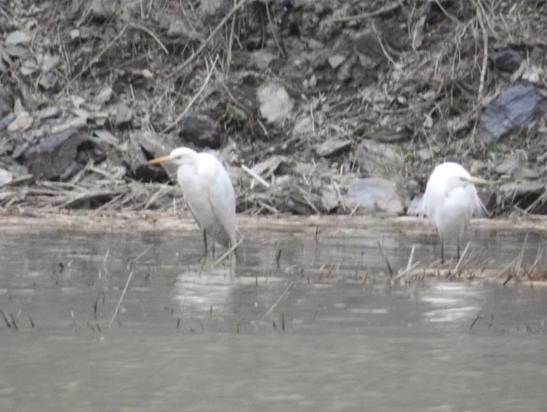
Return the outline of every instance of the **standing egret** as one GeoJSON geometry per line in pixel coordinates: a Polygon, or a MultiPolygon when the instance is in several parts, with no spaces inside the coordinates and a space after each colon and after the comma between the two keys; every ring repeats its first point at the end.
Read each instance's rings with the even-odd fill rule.
{"type": "Polygon", "coordinates": [[[198,153],[190,148],[180,147],[175,149],[168,155],[150,160],[148,164],[153,165],[170,162],[178,166],[177,173],[177,180],[183,192],[184,197],[193,216],[203,233],[205,252],[205,258],[207,254],[207,235],[227,248],[234,247],[236,243],[236,218],[234,189],[230,177],[221,163],[214,155],[207,153],[198,153]]]}
{"type": "Polygon", "coordinates": [[[475,185],[484,185],[492,183],[480,178],[471,176],[461,165],[453,162],[446,162],[436,166],[428,180],[420,211],[421,216],[427,215],[432,221],[436,227],[441,241],[441,260],[444,264],[444,241],[450,238],[456,238],[458,260],[460,253],[460,242],[467,229],[471,216],[482,216],[486,210],[478,195],[475,185]]]}

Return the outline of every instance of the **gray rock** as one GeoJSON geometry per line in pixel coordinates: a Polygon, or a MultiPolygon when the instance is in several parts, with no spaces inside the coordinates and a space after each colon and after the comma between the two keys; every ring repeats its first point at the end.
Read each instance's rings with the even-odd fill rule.
{"type": "Polygon", "coordinates": [[[17,117],[15,113],[10,113],[4,116],[5,117],[0,118],[0,130],[6,129],[16,118],[17,117]]]}
{"type": "Polygon", "coordinates": [[[516,50],[509,48],[504,48],[502,49],[494,50],[489,56],[492,63],[498,70],[509,73],[512,73],[519,69],[523,59],[521,55],[516,50]]]}
{"type": "Polygon", "coordinates": [[[355,160],[360,169],[369,176],[377,176],[385,178],[392,178],[400,176],[404,165],[404,158],[399,148],[391,145],[380,143],[370,140],[364,140],[359,145],[355,154],[355,160]]]}
{"type": "MultiPolygon", "coordinates": [[[[170,149],[164,148],[152,134],[147,132],[140,132],[138,131],[130,134],[129,155],[129,159],[127,159],[127,173],[129,177],[142,182],[165,182],[169,181],[169,176],[167,172],[168,168],[157,166],[152,166],[148,165],[149,158],[158,156],[169,153],[170,149]]],[[[174,176],[176,168],[172,168],[172,172],[174,176]]]]}
{"type": "Polygon", "coordinates": [[[104,21],[109,19],[113,17],[119,7],[119,0],[92,0],[88,10],[91,19],[97,21],[104,21]]]}
{"type": "Polygon", "coordinates": [[[59,107],[54,106],[50,106],[40,110],[36,113],[36,118],[40,120],[43,120],[53,118],[57,118],[61,116],[63,112],[61,108],[59,107]]]}
{"type": "Polygon", "coordinates": [[[75,129],[71,129],[62,132],[53,134],[39,139],[33,143],[23,145],[15,150],[11,157],[20,159],[28,169],[33,176],[43,179],[69,179],[91,160],[95,162],[103,161],[106,157],[105,152],[86,136],[85,132],[75,129]]]}
{"type": "Polygon", "coordinates": [[[409,204],[407,210],[406,214],[409,216],[419,216],[422,210],[422,203],[423,195],[420,195],[413,197],[409,204]]]}
{"type": "Polygon", "coordinates": [[[4,42],[5,46],[9,46],[26,45],[30,43],[31,39],[31,36],[27,33],[24,31],[18,30],[8,34],[4,42]]]}
{"type": "Polygon", "coordinates": [[[495,170],[498,174],[513,175],[514,172],[520,167],[520,163],[517,159],[512,157],[505,160],[497,166],[496,166],[495,170]]]}
{"type": "Polygon", "coordinates": [[[314,151],[316,152],[318,156],[325,157],[337,155],[349,149],[351,145],[351,141],[343,139],[335,139],[333,138],[317,144],[313,146],[314,151]]]}
{"type": "Polygon", "coordinates": [[[8,131],[13,132],[25,131],[29,129],[33,122],[33,118],[27,111],[23,111],[18,113],[16,118],[11,122],[7,128],[8,131]]]}
{"type": "Polygon", "coordinates": [[[0,169],[0,187],[1,187],[9,183],[13,180],[13,175],[9,171],[2,169],[0,169]]]}
{"type": "Polygon", "coordinates": [[[189,142],[198,148],[202,148],[206,147],[216,149],[222,145],[223,141],[223,137],[217,128],[217,123],[207,115],[203,113],[189,112],[182,116],[179,135],[183,142],[189,142]]]}
{"type": "Polygon", "coordinates": [[[547,113],[547,98],[540,94],[536,88],[532,85],[522,84],[517,84],[509,87],[503,91],[485,107],[479,116],[477,128],[477,135],[479,140],[485,143],[497,142],[511,135],[516,133],[535,120],[543,116],[547,113]]]}
{"type": "Polygon", "coordinates": [[[329,64],[332,69],[336,69],[337,68],[346,60],[346,56],[345,56],[341,54],[333,54],[335,55],[331,55],[328,59],[329,64]]]}
{"type": "Polygon", "coordinates": [[[114,120],[114,125],[117,127],[125,126],[130,124],[133,118],[133,112],[128,106],[123,103],[121,103],[117,105],[116,112],[114,120]]]}
{"type": "Polygon", "coordinates": [[[291,115],[294,104],[284,86],[276,82],[266,82],[259,87],[257,91],[257,99],[260,105],[260,114],[270,123],[282,122],[291,115]]]}
{"type": "Polygon", "coordinates": [[[9,89],[5,88],[3,88],[0,92],[0,118],[3,118],[14,111],[14,101],[12,93],[10,93],[9,89]]]}
{"type": "Polygon", "coordinates": [[[83,135],[74,130],[67,131],[52,135],[40,141],[36,144],[28,148],[24,153],[24,160],[31,174],[38,178],[48,179],[52,179],[60,177],[76,158],[77,154],[77,147],[85,140],[83,135]]]}
{"type": "Polygon", "coordinates": [[[389,215],[393,216],[402,214],[404,210],[402,201],[393,182],[379,178],[366,178],[357,180],[351,184],[345,197],[345,204],[352,210],[356,209],[357,213],[362,214],[370,213],[375,214],[389,215]]]}
{"type": "Polygon", "coordinates": [[[339,200],[337,192],[333,189],[325,189],[321,191],[321,204],[324,210],[328,212],[331,212],[337,208],[339,203],[339,200]]]}

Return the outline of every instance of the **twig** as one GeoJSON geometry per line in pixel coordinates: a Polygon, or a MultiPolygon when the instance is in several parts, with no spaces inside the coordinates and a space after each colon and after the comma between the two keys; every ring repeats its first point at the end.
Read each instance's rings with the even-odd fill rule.
{"type": "Polygon", "coordinates": [[[272,312],[278,305],[281,301],[287,294],[294,285],[295,284],[295,280],[291,280],[291,281],[287,286],[283,292],[279,297],[274,303],[262,317],[260,320],[261,322],[272,313],[272,312]]]}
{"type": "Polygon", "coordinates": [[[390,275],[392,278],[394,273],[388,258],[380,241],[377,241],[377,244],[384,259],[390,275]]]}
{"type": "Polygon", "coordinates": [[[134,272],[133,273],[133,269],[129,274],[127,279],[123,290],[121,295],[119,299],[113,315],[109,324],[110,329],[117,315],[122,302],[129,285],[130,282],[134,272]]]}
{"type": "Polygon", "coordinates": [[[243,171],[250,175],[250,176],[263,186],[268,189],[270,188],[270,184],[267,182],[259,175],[244,165],[241,166],[241,167],[243,171]]]}
{"type": "Polygon", "coordinates": [[[233,245],[218,259],[214,262],[214,266],[218,265],[219,264],[224,260],[226,259],[226,257],[230,255],[242,242],[244,238],[244,236],[240,236],[242,237],[233,245]]]}
{"type": "Polygon", "coordinates": [[[242,0],[235,5],[229,13],[225,16],[202,44],[190,57],[181,64],[174,69],[172,73],[167,76],[168,79],[172,77],[187,66],[194,61],[197,56],[201,53],[212,39],[218,32],[227,22],[232,16],[232,15],[248,2],[248,0],[242,0]]]}
{"type": "Polygon", "coordinates": [[[122,37],[129,25],[130,24],[126,24],[121,30],[94,58],[93,57],[90,61],[84,68],[69,81],[67,83],[63,89],[63,91],[67,89],[70,85],[80,77],[95,64],[98,59],[104,54],[122,37]]]}
{"type": "Polygon", "coordinates": [[[413,261],[414,253],[415,253],[416,245],[413,245],[411,251],[410,256],[409,254],[409,259],[407,263],[406,271],[408,271],[412,265],[413,261]]]}
{"type": "Polygon", "coordinates": [[[394,60],[389,54],[384,46],[383,42],[379,33],[378,33],[374,24],[371,25],[371,26],[377,39],[383,53],[387,60],[393,65],[396,70],[398,67],[397,63],[394,60]]]}
{"type": "Polygon", "coordinates": [[[165,53],[165,54],[169,55],[169,51],[156,35],[149,29],[139,24],[132,23],[129,25],[133,28],[135,28],[143,31],[153,38],[160,47],[165,53]]]}
{"type": "Polygon", "coordinates": [[[485,80],[488,61],[488,36],[485,25],[484,25],[482,9],[480,5],[480,0],[473,0],[476,10],[477,16],[482,33],[483,41],[483,58],[481,71],[480,76],[480,80],[478,92],[478,102],[479,104],[483,101],[484,86],[485,80]]]}
{"type": "Polygon", "coordinates": [[[165,129],[160,132],[162,133],[166,133],[180,122],[183,117],[189,110],[197,99],[205,89],[208,84],[210,80],[219,57],[217,54],[210,70],[208,70],[208,73],[202,85],[196,94],[192,98],[182,113],[177,117],[175,121],[168,125],[165,129]]]}
{"type": "Polygon", "coordinates": [[[475,324],[476,324],[478,320],[482,318],[482,316],[480,312],[479,312],[474,319],[470,325],[469,329],[471,330],[475,324]]]}
{"type": "Polygon", "coordinates": [[[461,24],[462,22],[456,18],[456,17],[449,13],[448,12],[443,6],[439,0],[434,0],[436,4],[442,12],[444,15],[457,24],[461,24]]]}
{"type": "Polygon", "coordinates": [[[269,26],[275,43],[281,55],[285,58],[286,54],[281,44],[275,31],[275,27],[273,23],[271,18],[271,14],[269,8],[269,3],[265,1],[264,5],[269,23],[269,26]]]}
{"type": "Polygon", "coordinates": [[[393,11],[399,8],[400,6],[399,2],[394,2],[375,11],[363,13],[351,16],[335,17],[327,20],[333,22],[341,22],[367,18],[379,16],[393,11]]]}
{"type": "Polygon", "coordinates": [[[465,248],[458,261],[454,269],[454,272],[457,273],[468,251],[471,244],[471,243],[472,242],[468,241],[465,248]]]}

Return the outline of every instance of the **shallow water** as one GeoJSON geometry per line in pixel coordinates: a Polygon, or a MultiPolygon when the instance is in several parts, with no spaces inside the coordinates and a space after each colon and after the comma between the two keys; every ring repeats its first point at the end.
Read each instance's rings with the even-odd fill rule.
{"type": "MultiPolygon", "coordinates": [[[[0,259],[0,307],[12,327],[0,318],[0,411],[164,411],[263,410],[388,411],[543,411],[547,402],[545,387],[547,380],[547,288],[505,287],[498,283],[428,280],[401,286],[389,286],[385,266],[374,235],[317,237],[272,231],[249,234],[241,252],[237,276],[231,279],[226,266],[201,268],[198,260],[203,247],[198,232],[152,231],[87,233],[47,229],[4,234],[0,242],[3,253],[0,259]],[[108,327],[129,273],[132,279],[112,327],[108,327]]],[[[395,270],[409,259],[408,233],[384,238],[384,247],[395,270]]],[[[415,257],[422,260],[433,259],[434,241],[428,236],[415,257]]],[[[502,267],[515,255],[487,252],[485,258],[502,267]]],[[[527,239],[530,258],[534,256],[539,240],[532,236],[527,239]]],[[[506,251],[520,252],[514,245],[506,251]]]]}

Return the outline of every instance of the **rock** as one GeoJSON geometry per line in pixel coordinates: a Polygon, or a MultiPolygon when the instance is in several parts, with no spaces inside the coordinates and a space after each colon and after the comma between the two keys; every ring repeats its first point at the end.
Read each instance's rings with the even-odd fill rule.
{"type": "Polygon", "coordinates": [[[208,147],[214,149],[219,148],[223,142],[223,137],[217,128],[217,123],[206,114],[194,112],[188,112],[182,117],[179,135],[183,142],[189,142],[199,148],[208,147]]]}
{"type": "Polygon", "coordinates": [[[48,73],[43,73],[40,77],[38,83],[40,87],[44,90],[53,90],[57,87],[58,83],[57,75],[53,72],[46,72],[48,73]]]}
{"type": "Polygon", "coordinates": [[[403,127],[399,127],[393,128],[386,127],[373,132],[368,133],[364,136],[368,139],[387,143],[398,142],[406,140],[409,138],[409,133],[407,129],[403,127]]]}
{"type": "Polygon", "coordinates": [[[93,21],[102,22],[107,20],[113,17],[117,10],[119,6],[119,0],[92,0],[88,10],[89,16],[93,21]]]}
{"type": "Polygon", "coordinates": [[[16,118],[18,116],[14,113],[9,113],[0,119],[0,130],[6,129],[16,118]]]}
{"type": "Polygon", "coordinates": [[[499,192],[503,200],[504,199],[513,199],[520,198],[526,196],[531,196],[535,197],[545,192],[545,186],[542,182],[534,181],[523,180],[516,182],[510,182],[503,184],[499,187],[499,192]]]}
{"type": "Polygon", "coordinates": [[[133,112],[128,106],[123,103],[117,104],[116,112],[114,120],[114,126],[119,127],[130,125],[133,118],[133,112]]]}
{"type": "Polygon", "coordinates": [[[24,160],[31,174],[38,178],[47,179],[54,179],[60,177],[76,158],[78,146],[83,143],[84,139],[83,135],[74,130],[70,130],[48,136],[29,148],[24,153],[24,160]]]}
{"type": "Polygon", "coordinates": [[[199,40],[201,37],[198,32],[191,27],[182,17],[170,14],[165,14],[160,17],[159,23],[161,28],[165,31],[166,36],[172,39],[181,41],[185,43],[190,41],[199,40]]]}
{"type": "Polygon", "coordinates": [[[324,210],[330,213],[338,207],[339,203],[339,198],[337,192],[333,189],[323,189],[321,192],[321,204],[324,210]]]}
{"type": "Polygon", "coordinates": [[[285,162],[288,160],[283,156],[273,156],[261,162],[254,165],[251,170],[255,173],[260,176],[264,179],[266,179],[273,175],[283,162],[285,162]]]}
{"type": "Polygon", "coordinates": [[[31,40],[31,36],[27,33],[23,31],[19,30],[12,32],[8,34],[4,42],[5,46],[12,46],[25,45],[29,44],[31,40]]]}
{"type": "Polygon", "coordinates": [[[520,166],[520,162],[515,158],[509,158],[505,160],[495,168],[495,170],[498,174],[503,175],[513,175],[513,174],[520,166]]]}
{"type": "Polygon", "coordinates": [[[14,101],[13,96],[7,88],[0,88],[0,118],[3,118],[14,111],[14,101]]]}
{"type": "Polygon", "coordinates": [[[267,69],[271,62],[276,59],[276,55],[270,52],[269,52],[262,49],[252,52],[251,57],[252,62],[254,66],[261,70],[267,69]]]}
{"type": "Polygon", "coordinates": [[[524,127],[547,113],[547,98],[541,95],[533,85],[519,84],[508,87],[503,91],[484,108],[479,116],[477,128],[477,136],[480,141],[486,143],[497,142],[519,131],[524,127]]]}
{"type": "Polygon", "coordinates": [[[47,73],[49,72],[58,65],[60,61],[60,57],[57,55],[45,54],[41,63],[41,69],[42,73],[47,73]]]}
{"type": "Polygon", "coordinates": [[[497,166],[496,166],[495,170],[497,174],[508,176],[514,179],[535,179],[539,178],[539,173],[524,166],[520,160],[514,157],[510,157],[505,160],[497,166]]]}
{"type": "Polygon", "coordinates": [[[400,197],[396,189],[395,184],[385,179],[373,177],[373,178],[358,179],[351,184],[345,196],[345,203],[348,208],[352,210],[356,209],[357,213],[362,214],[370,213],[395,216],[403,213],[403,205],[400,197]]]}
{"type": "Polygon", "coordinates": [[[37,64],[34,59],[28,59],[23,62],[23,63],[20,68],[20,73],[24,76],[28,76],[38,71],[39,70],[39,66],[37,64]]]}
{"type": "Polygon", "coordinates": [[[416,154],[418,158],[422,161],[426,161],[431,159],[432,157],[431,149],[429,148],[422,148],[418,150],[417,150],[416,154]]]}
{"type": "Polygon", "coordinates": [[[423,195],[418,195],[413,198],[410,202],[407,209],[406,215],[411,216],[419,216],[422,211],[422,203],[423,195]]]}
{"type": "Polygon", "coordinates": [[[11,132],[25,131],[29,129],[33,122],[32,116],[28,112],[24,111],[18,114],[14,121],[11,122],[7,128],[8,131],[11,132]]]}
{"type": "Polygon", "coordinates": [[[313,146],[314,150],[318,156],[325,157],[337,155],[345,151],[351,147],[351,141],[343,139],[336,139],[332,138],[320,143],[313,146]]]}
{"type": "Polygon", "coordinates": [[[57,118],[61,116],[63,112],[61,108],[55,106],[51,106],[40,110],[35,114],[37,119],[42,120],[53,118],[57,118]]]}
{"type": "Polygon", "coordinates": [[[361,64],[364,69],[373,69],[381,63],[387,61],[377,37],[375,33],[371,30],[367,30],[357,34],[353,42],[354,52],[358,57],[361,64]]]}
{"type": "Polygon", "coordinates": [[[294,137],[302,138],[306,138],[312,136],[314,132],[314,123],[312,117],[307,115],[305,115],[297,118],[294,124],[292,135],[294,137]]]}
{"type": "Polygon", "coordinates": [[[105,86],[99,90],[98,94],[94,97],[93,102],[99,105],[102,105],[110,101],[113,92],[112,88],[108,86],[105,86]]]}
{"type": "Polygon", "coordinates": [[[222,9],[222,7],[224,4],[224,0],[201,0],[200,3],[200,9],[204,15],[213,15],[215,14],[222,9]]]}
{"type": "Polygon", "coordinates": [[[81,129],[87,125],[87,119],[83,117],[73,117],[63,123],[54,126],[50,129],[51,134],[55,134],[62,133],[69,130],[76,129],[81,129]]]}
{"type": "Polygon", "coordinates": [[[329,64],[332,69],[336,69],[346,60],[346,56],[339,54],[335,54],[331,56],[328,59],[329,64]]]}
{"type": "Polygon", "coordinates": [[[9,183],[13,180],[13,175],[9,171],[2,169],[0,169],[0,187],[1,187],[9,183]]]}
{"type": "Polygon", "coordinates": [[[364,140],[359,145],[355,153],[355,162],[366,175],[387,178],[396,178],[401,176],[404,163],[404,159],[403,155],[398,147],[369,140],[364,140]]]}
{"type": "Polygon", "coordinates": [[[249,120],[249,116],[247,112],[241,108],[233,104],[228,103],[226,107],[225,112],[223,116],[223,120],[226,125],[231,126],[229,125],[241,126],[245,124],[249,120]]]}
{"type": "Polygon", "coordinates": [[[491,61],[495,68],[503,72],[512,73],[519,69],[523,59],[519,53],[513,49],[509,48],[505,48],[501,49],[495,50],[489,56],[491,61]]]}
{"type": "MultiPolygon", "coordinates": [[[[169,182],[169,176],[166,169],[167,168],[147,165],[150,158],[169,153],[170,150],[166,150],[154,137],[150,132],[135,132],[130,135],[128,167],[127,173],[129,177],[142,182],[169,182]]],[[[169,170],[174,174],[176,173],[176,167],[169,170]]]]}
{"type": "Polygon", "coordinates": [[[293,108],[293,102],[283,85],[275,82],[267,82],[260,86],[257,91],[257,99],[260,105],[260,111],[262,116],[270,123],[281,122],[290,116],[293,108]]]}

